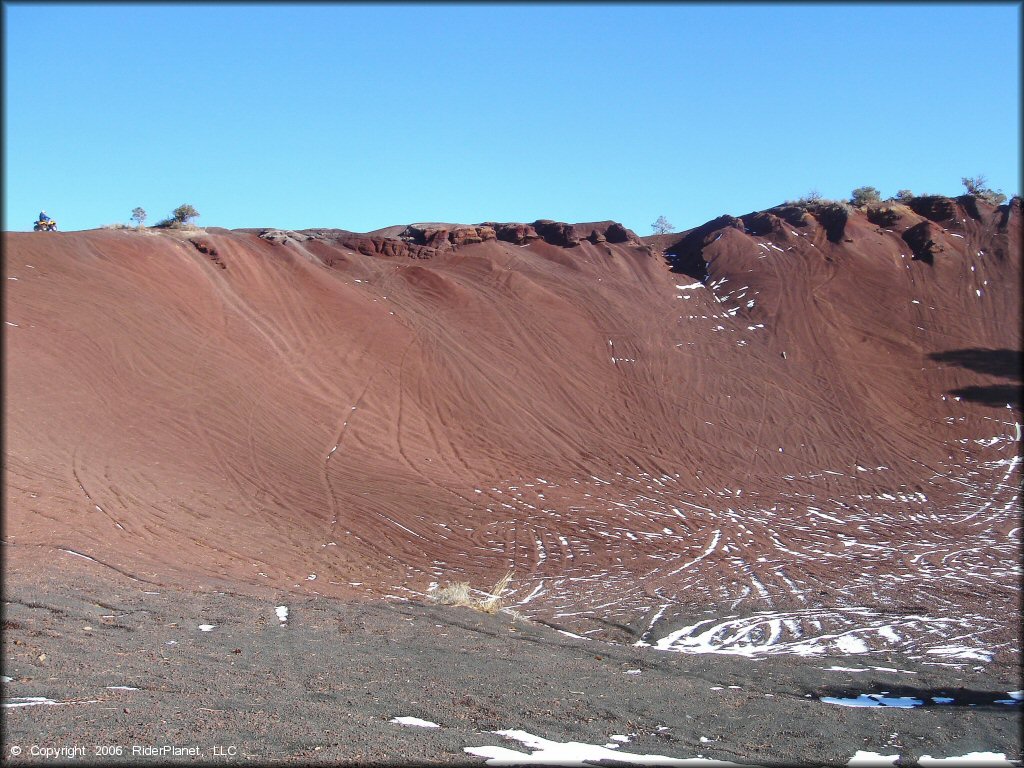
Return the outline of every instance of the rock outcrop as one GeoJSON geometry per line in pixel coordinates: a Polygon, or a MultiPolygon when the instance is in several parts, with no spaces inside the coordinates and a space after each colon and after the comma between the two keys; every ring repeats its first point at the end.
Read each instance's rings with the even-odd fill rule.
{"type": "Polygon", "coordinates": [[[849,218],[849,209],[845,204],[834,202],[816,208],[813,213],[822,227],[825,229],[827,238],[830,242],[837,243],[843,239],[847,222],[849,218]]]}
{"type": "Polygon", "coordinates": [[[908,206],[916,213],[932,221],[939,222],[948,221],[956,216],[956,204],[952,199],[942,196],[923,196],[913,198],[907,201],[908,206]]]}
{"type": "Polygon", "coordinates": [[[503,241],[521,245],[540,239],[540,236],[532,225],[528,224],[514,223],[489,223],[489,225],[495,229],[497,239],[503,241]]]}
{"type": "Polygon", "coordinates": [[[401,239],[375,237],[356,235],[342,236],[335,239],[336,243],[365,255],[377,255],[387,257],[402,257],[418,259],[428,259],[435,256],[440,252],[437,248],[408,242],[401,239]]]}
{"type": "Polygon", "coordinates": [[[468,245],[495,240],[523,245],[540,240],[559,247],[570,248],[578,246],[583,239],[593,243],[641,243],[639,236],[620,223],[612,221],[583,224],[572,224],[543,219],[531,223],[503,222],[486,222],[474,225],[412,224],[390,236],[395,230],[364,234],[340,230],[307,230],[299,233],[289,230],[268,229],[257,231],[260,238],[277,245],[318,240],[335,243],[367,255],[424,259],[468,245]]]}
{"type": "Polygon", "coordinates": [[[544,219],[534,222],[533,227],[544,241],[550,244],[562,247],[574,247],[580,244],[580,238],[571,224],[544,219]]]}
{"type": "Polygon", "coordinates": [[[686,233],[681,239],[665,251],[666,258],[674,272],[682,273],[701,281],[707,278],[707,265],[703,255],[703,249],[719,235],[719,230],[729,227],[744,231],[745,227],[742,219],[726,214],[686,233]]]}
{"type": "Polygon", "coordinates": [[[867,209],[867,217],[870,222],[880,227],[889,228],[895,226],[902,216],[893,208],[888,206],[872,206],[867,209]]]}
{"type": "Polygon", "coordinates": [[[494,227],[487,224],[473,226],[437,227],[433,226],[409,225],[399,237],[412,244],[426,246],[441,252],[464,245],[498,239],[494,227]]]}
{"type": "Polygon", "coordinates": [[[285,245],[291,242],[304,242],[313,239],[311,235],[290,230],[268,229],[259,232],[259,237],[269,242],[279,245],[285,245]]]}
{"type": "Polygon", "coordinates": [[[789,239],[789,229],[786,222],[772,211],[763,211],[746,215],[740,219],[743,223],[745,231],[749,234],[757,236],[770,236],[774,239],[784,241],[789,239]]]}
{"type": "Polygon", "coordinates": [[[226,265],[221,258],[217,249],[208,239],[204,238],[195,237],[188,240],[200,253],[209,256],[211,260],[221,268],[226,269],[226,265]]]}
{"type": "Polygon", "coordinates": [[[922,261],[928,264],[933,264],[935,253],[942,249],[934,243],[932,225],[930,221],[922,221],[903,232],[901,236],[912,250],[914,259],[922,261]]]}

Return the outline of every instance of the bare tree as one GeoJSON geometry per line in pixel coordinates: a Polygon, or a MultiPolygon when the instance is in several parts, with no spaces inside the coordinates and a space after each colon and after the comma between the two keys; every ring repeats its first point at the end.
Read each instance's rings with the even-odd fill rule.
{"type": "Polygon", "coordinates": [[[138,228],[142,227],[147,217],[146,211],[140,207],[135,207],[132,212],[131,218],[136,224],[138,228]]]}
{"type": "Polygon", "coordinates": [[[1000,190],[992,190],[987,185],[987,178],[980,174],[974,177],[962,177],[962,183],[969,194],[990,204],[996,206],[1000,205],[1006,201],[1006,195],[1000,190]]]}
{"type": "Polygon", "coordinates": [[[962,183],[970,195],[979,195],[982,191],[986,189],[987,183],[987,178],[983,175],[980,174],[974,177],[962,177],[962,183]]]}
{"type": "Polygon", "coordinates": [[[661,215],[651,226],[654,231],[654,233],[659,235],[673,232],[676,228],[667,220],[666,216],[661,215]]]}

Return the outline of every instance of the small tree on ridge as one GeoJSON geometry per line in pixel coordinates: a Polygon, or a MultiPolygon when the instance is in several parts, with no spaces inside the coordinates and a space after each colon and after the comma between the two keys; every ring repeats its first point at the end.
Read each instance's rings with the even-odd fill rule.
{"type": "Polygon", "coordinates": [[[992,205],[1000,205],[1006,201],[1006,195],[999,191],[994,191],[987,187],[987,178],[983,175],[979,175],[974,177],[962,177],[962,183],[969,194],[986,202],[992,205]]]}
{"type": "Polygon", "coordinates": [[[138,228],[142,227],[147,217],[146,211],[142,207],[137,207],[132,210],[131,220],[135,222],[138,228]]]}
{"type": "Polygon", "coordinates": [[[183,204],[176,208],[172,213],[173,220],[183,225],[189,224],[191,219],[199,217],[200,213],[191,205],[187,204],[183,204]]]}
{"type": "Polygon", "coordinates": [[[865,186],[853,190],[851,194],[850,204],[858,207],[881,201],[880,193],[877,189],[871,186],[865,186]]]}
{"type": "Polygon", "coordinates": [[[661,235],[673,232],[676,228],[667,219],[664,215],[661,215],[651,226],[655,234],[661,235]]]}

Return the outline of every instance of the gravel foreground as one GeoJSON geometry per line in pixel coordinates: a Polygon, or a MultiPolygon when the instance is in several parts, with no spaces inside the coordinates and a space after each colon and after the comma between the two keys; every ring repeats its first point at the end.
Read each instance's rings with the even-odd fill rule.
{"type": "Polygon", "coordinates": [[[997,703],[1022,687],[1015,666],[994,664],[926,665],[878,654],[832,658],[771,657],[758,660],[722,655],[687,655],[581,639],[506,614],[488,615],[469,609],[402,601],[352,602],[282,593],[257,596],[231,593],[226,585],[201,591],[148,584],[63,552],[27,553],[5,545],[3,762],[8,763],[158,763],[483,764],[484,758],[466,751],[488,746],[514,750],[526,759],[536,747],[493,732],[519,730],[550,741],[614,746],[620,754],[687,759],[703,758],[749,765],[846,765],[859,750],[901,756],[900,765],[913,765],[920,756],[947,757],[990,751],[1021,760],[1021,708],[997,703]],[[929,702],[918,708],[835,706],[818,698],[883,692],[929,702]],[[394,718],[417,718],[439,727],[403,724],[394,718]],[[931,697],[953,698],[953,704],[934,705],[931,697]]]}

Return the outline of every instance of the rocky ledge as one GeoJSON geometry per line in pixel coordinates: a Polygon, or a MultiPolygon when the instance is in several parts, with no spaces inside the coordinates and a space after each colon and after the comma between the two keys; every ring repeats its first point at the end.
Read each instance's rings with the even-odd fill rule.
{"type": "Polygon", "coordinates": [[[509,223],[487,222],[475,225],[439,224],[414,224],[406,226],[396,237],[372,233],[363,234],[340,230],[305,230],[300,232],[276,229],[265,229],[258,232],[261,238],[275,244],[283,245],[311,240],[327,240],[367,255],[377,255],[389,257],[429,258],[471,244],[494,240],[523,245],[539,240],[558,247],[573,248],[585,241],[595,244],[604,242],[641,244],[639,236],[621,224],[613,221],[573,224],[543,219],[530,223],[509,223]]]}

